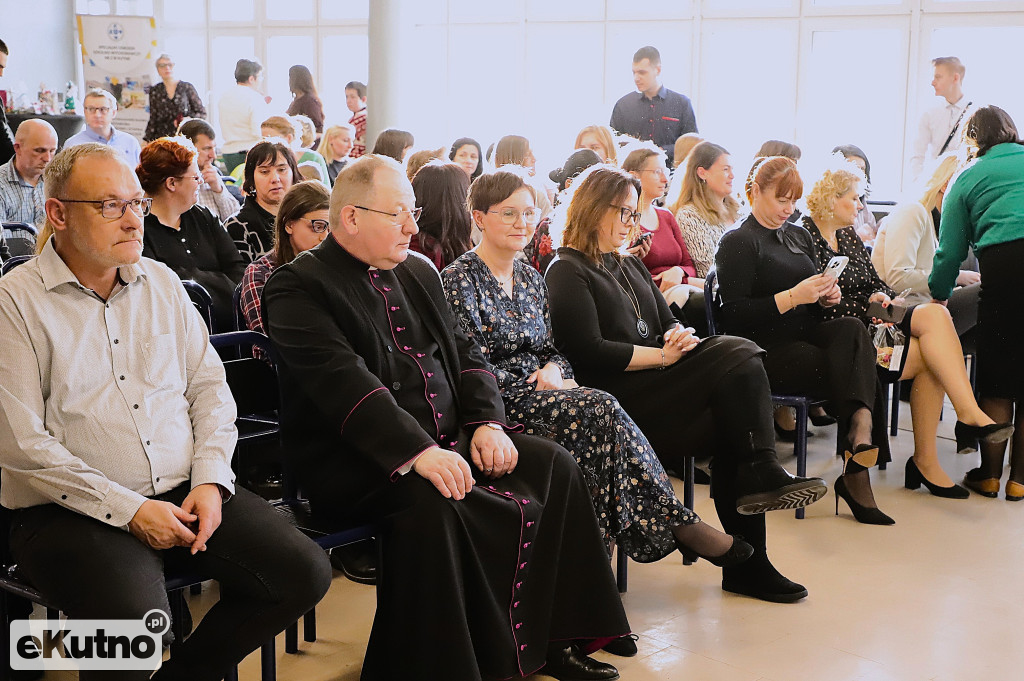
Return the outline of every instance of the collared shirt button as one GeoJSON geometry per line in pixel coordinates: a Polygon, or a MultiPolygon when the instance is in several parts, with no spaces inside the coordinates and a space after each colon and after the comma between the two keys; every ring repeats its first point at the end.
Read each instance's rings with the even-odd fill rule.
{"type": "Polygon", "coordinates": [[[119,379],[123,381],[124,379],[125,381],[125,376],[120,374],[119,379]]]}
{"type": "Polygon", "coordinates": [[[401,383],[396,381],[392,385],[392,389],[398,391],[396,390],[400,390],[401,386],[401,383]]]}
{"type": "Polygon", "coordinates": [[[64,494],[60,496],[62,500],[66,500],[68,495],[64,494]]]}
{"type": "Polygon", "coordinates": [[[113,342],[114,344],[118,344],[119,342],[119,340],[118,339],[114,339],[113,342]]]}
{"type": "Polygon", "coordinates": [[[161,478],[160,477],[156,477],[155,480],[156,482],[160,482],[161,478]]]}
{"type": "MultiPolygon", "coordinates": [[[[145,443],[147,446],[151,444],[150,440],[146,440],[145,443]]],[[[159,481],[159,478],[158,479],[159,481]]]]}
{"type": "Polygon", "coordinates": [[[136,409],[136,411],[139,407],[140,406],[136,403],[137,404],[133,404],[133,409],[136,409]]]}
{"type": "Polygon", "coordinates": [[[108,513],[108,514],[105,515],[105,518],[109,520],[110,519],[112,518],[112,515],[108,513]]]}

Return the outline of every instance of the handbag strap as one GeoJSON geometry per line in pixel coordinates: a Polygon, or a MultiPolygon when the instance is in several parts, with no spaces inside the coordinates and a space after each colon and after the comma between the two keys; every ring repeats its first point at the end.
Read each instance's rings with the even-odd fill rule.
{"type": "Polygon", "coordinates": [[[973,102],[969,101],[962,111],[955,124],[949,134],[945,142],[936,156],[941,156],[947,149],[958,129],[967,111],[973,102]]]}

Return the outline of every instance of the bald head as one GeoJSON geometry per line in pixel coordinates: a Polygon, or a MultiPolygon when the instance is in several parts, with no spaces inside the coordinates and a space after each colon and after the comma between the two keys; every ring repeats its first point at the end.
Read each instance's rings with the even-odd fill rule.
{"type": "Polygon", "coordinates": [[[51,124],[45,121],[37,119],[27,119],[20,124],[15,134],[14,148],[15,152],[15,165],[19,175],[26,181],[33,185],[37,184],[44,170],[52,159],[57,150],[58,140],[57,134],[51,124]]]}

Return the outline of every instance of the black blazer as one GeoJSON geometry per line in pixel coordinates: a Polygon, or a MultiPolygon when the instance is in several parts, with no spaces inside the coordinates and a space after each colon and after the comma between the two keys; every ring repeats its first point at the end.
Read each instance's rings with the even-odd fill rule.
{"type": "MultiPolygon", "coordinates": [[[[396,470],[425,449],[436,444],[415,418],[399,406],[391,392],[402,388],[394,381],[396,353],[389,329],[381,328],[371,311],[380,303],[367,278],[368,266],[345,251],[332,236],[273,272],[263,291],[263,306],[267,331],[282,357],[282,427],[285,440],[307,492],[312,500],[311,485],[335,496],[344,489],[361,498],[372,488],[397,478],[396,470]]],[[[446,302],[439,277],[428,261],[413,255],[393,270],[413,308],[441,351],[444,369],[462,428],[468,431],[481,422],[505,422],[505,414],[497,383],[477,345],[466,336],[446,302]]]]}

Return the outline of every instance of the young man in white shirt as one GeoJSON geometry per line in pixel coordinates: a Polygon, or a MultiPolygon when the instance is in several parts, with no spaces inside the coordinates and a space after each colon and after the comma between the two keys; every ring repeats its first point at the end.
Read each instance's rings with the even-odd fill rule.
{"type": "Polygon", "coordinates": [[[268,116],[266,109],[267,99],[258,89],[263,68],[257,60],[239,59],[236,64],[235,73],[236,86],[223,95],[219,102],[219,119],[222,136],[222,147],[227,171],[231,172],[236,166],[244,162],[245,152],[262,140],[260,125],[268,116]]]}
{"type": "Polygon", "coordinates": [[[934,76],[931,84],[936,97],[942,97],[943,101],[925,111],[921,117],[910,160],[911,176],[914,180],[919,176],[926,159],[934,159],[946,152],[958,149],[962,140],[962,133],[969,117],[972,103],[963,92],[963,81],[966,69],[957,57],[940,57],[932,60],[934,67],[934,76]]]}

